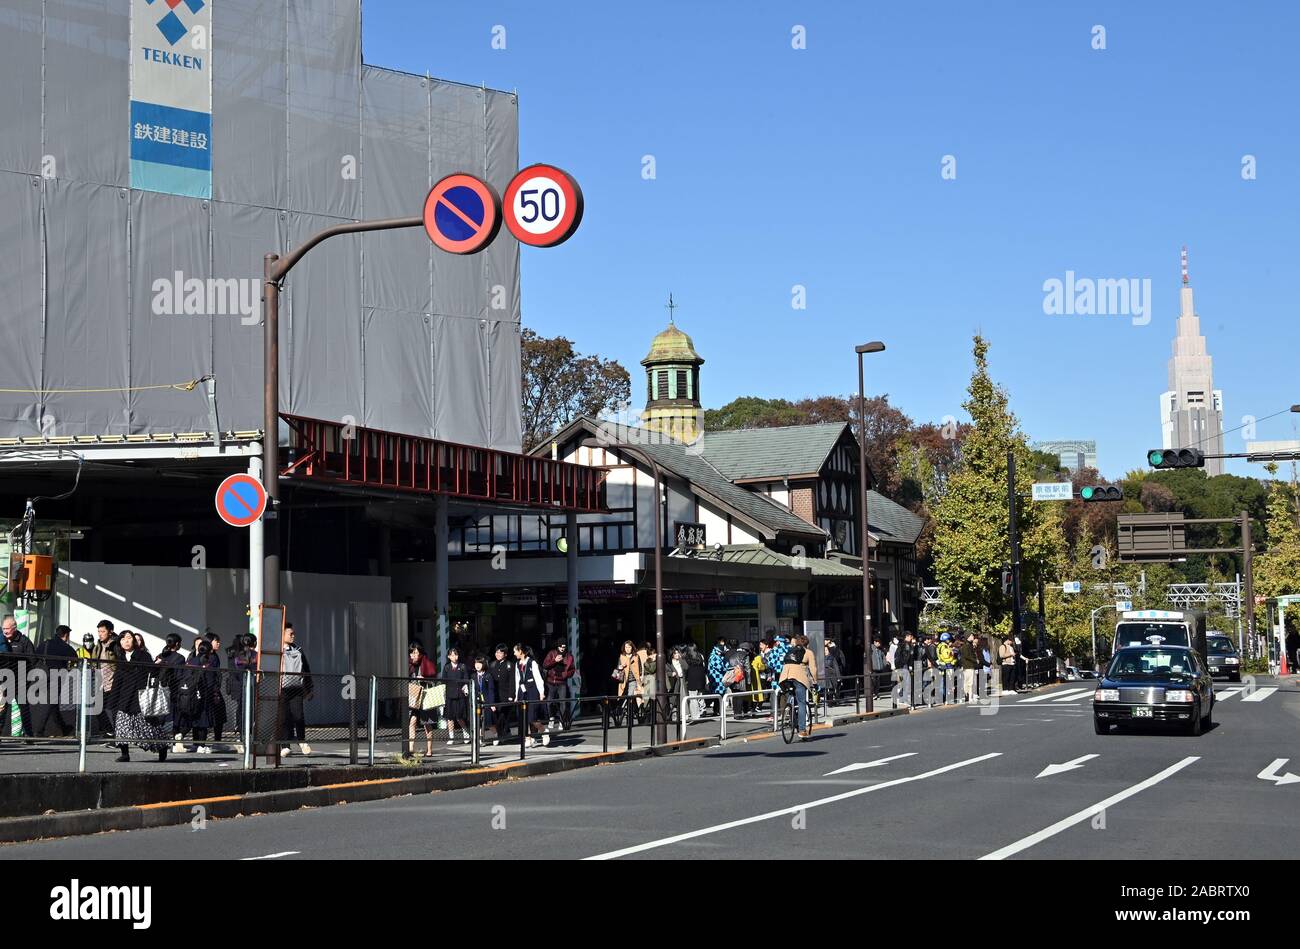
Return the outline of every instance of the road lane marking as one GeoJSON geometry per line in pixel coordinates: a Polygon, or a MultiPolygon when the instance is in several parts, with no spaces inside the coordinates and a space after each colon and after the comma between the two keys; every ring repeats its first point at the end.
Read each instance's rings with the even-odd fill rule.
{"type": "Polygon", "coordinates": [[[1283,774],[1279,773],[1290,759],[1285,757],[1274,760],[1270,765],[1258,774],[1257,778],[1275,782],[1275,787],[1293,783],[1300,782],[1300,776],[1287,772],[1283,774]]]}
{"type": "Polygon", "coordinates": [[[909,752],[864,763],[854,763],[828,773],[823,777],[828,777],[849,772],[881,766],[893,761],[916,755],[917,753],[913,752],[909,752]]]}
{"type": "Polygon", "coordinates": [[[1220,691],[1214,691],[1214,697],[1217,702],[1218,701],[1226,699],[1242,691],[1242,688],[1233,688],[1220,691]]]}
{"type": "Polygon", "coordinates": [[[301,851],[287,851],[283,852],[279,852],[267,855],[241,858],[242,861],[264,860],[275,859],[288,856],[301,854],[301,851]]]}
{"type": "Polygon", "coordinates": [[[1147,779],[1052,825],[980,858],[982,860],[1001,860],[1027,849],[1077,824],[1087,820],[1113,806],[1155,785],[1199,760],[1201,756],[1189,756],[1147,779]]]}
{"type": "Polygon", "coordinates": [[[1071,695],[1053,699],[1054,703],[1070,703],[1084,700],[1090,697],[1086,690],[1083,694],[1071,695]]]}
{"type": "Polygon", "coordinates": [[[1054,692],[1043,695],[1021,700],[1015,704],[1027,704],[1041,702],[1051,700],[1058,700],[1069,695],[1080,694],[1084,694],[1096,690],[1089,688],[1084,688],[1080,689],[1072,689],[1058,692],[1054,692]]]}
{"type": "Polygon", "coordinates": [[[1276,687],[1264,687],[1256,690],[1248,695],[1243,695],[1241,701],[1246,702],[1260,702],[1266,699],[1278,690],[1276,687]]]}
{"type": "Polygon", "coordinates": [[[834,803],[888,788],[922,780],[957,769],[1001,756],[1001,752],[994,752],[948,765],[918,775],[896,779],[859,788],[810,802],[685,833],[585,858],[587,860],[609,860],[756,823],[784,816],[797,814],[812,808],[834,803]]]}
{"type": "Polygon", "coordinates": [[[1041,778],[1045,776],[1050,776],[1083,767],[1084,762],[1099,757],[1099,755],[1094,753],[1081,756],[1061,764],[1050,764],[1039,773],[1035,778],[1041,778]]]}

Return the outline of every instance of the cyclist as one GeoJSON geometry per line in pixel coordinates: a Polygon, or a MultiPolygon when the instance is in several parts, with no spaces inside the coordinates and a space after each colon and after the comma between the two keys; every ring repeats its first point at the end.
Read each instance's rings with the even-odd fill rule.
{"type": "Polygon", "coordinates": [[[808,648],[808,638],[800,634],[793,637],[792,644],[785,657],[778,680],[783,689],[791,689],[797,710],[797,726],[801,739],[807,740],[811,735],[809,704],[809,693],[814,686],[817,679],[817,668],[814,655],[808,648]],[[790,682],[791,686],[785,686],[785,682],[790,682]]]}

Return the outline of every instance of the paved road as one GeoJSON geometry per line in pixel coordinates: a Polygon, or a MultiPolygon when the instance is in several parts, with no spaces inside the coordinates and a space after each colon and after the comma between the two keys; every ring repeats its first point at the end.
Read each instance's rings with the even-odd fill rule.
{"type": "Polygon", "coordinates": [[[775,848],[800,847],[811,853],[875,859],[934,858],[1284,858],[1296,855],[1289,819],[1300,802],[1300,782],[1281,785],[1256,777],[1280,758],[1290,759],[1279,771],[1300,773],[1300,684],[1261,678],[1253,692],[1220,684],[1215,727],[1198,739],[1169,732],[1094,735],[1088,685],[1070,683],[1031,697],[1005,698],[996,709],[948,708],[820,732],[811,742],[786,746],[779,738],[454,792],[208,823],[204,830],[179,827],[0,847],[0,859],[61,858],[457,858],[580,857],[663,858],[763,857],[775,848]],[[1077,761],[1078,768],[1040,776],[1046,766],[1077,761]],[[834,773],[842,768],[884,760],[883,765],[834,773]]]}

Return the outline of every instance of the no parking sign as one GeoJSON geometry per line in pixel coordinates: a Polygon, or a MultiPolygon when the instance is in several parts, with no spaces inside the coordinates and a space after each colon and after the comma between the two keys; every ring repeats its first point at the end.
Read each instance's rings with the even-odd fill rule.
{"type": "Polygon", "coordinates": [[[502,208],[507,228],[522,243],[539,247],[552,247],[562,243],[572,235],[580,224],[583,212],[583,195],[575,179],[563,170],[549,164],[535,164],[520,170],[506,188],[502,208]]]}
{"type": "Polygon", "coordinates": [[[501,199],[493,187],[479,178],[465,173],[457,173],[446,176],[437,182],[427,196],[423,214],[425,229],[435,246],[449,253],[468,254],[475,253],[490,244],[498,232],[501,224],[501,199]]]}

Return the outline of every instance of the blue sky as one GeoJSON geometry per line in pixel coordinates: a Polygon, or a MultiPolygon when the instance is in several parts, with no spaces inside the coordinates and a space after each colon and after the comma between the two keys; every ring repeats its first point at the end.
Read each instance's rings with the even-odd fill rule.
{"type": "MultiPolygon", "coordinates": [[[[869,358],[868,384],[919,421],[958,416],[970,370],[970,336],[978,329],[990,340],[992,368],[1031,438],[1096,438],[1103,472],[1114,476],[1141,465],[1145,450],[1159,444],[1158,406],[1177,315],[1180,247],[1189,246],[1191,281],[1226,408],[1225,429],[1255,415],[1258,439],[1296,438],[1295,415],[1262,418],[1300,401],[1297,213],[1300,209],[1300,71],[1294,63],[1300,4],[1181,2],[743,2],[567,3],[365,0],[364,52],[369,63],[520,92],[521,162],[548,161],[569,169],[583,186],[587,209],[580,231],[560,249],[523,249],[523,320],[541,334],[567,334],[581,349],[621,360],[641,393],[640,359],[665,321],[669,289],[680,305],[676,319],[706,359],[701,386],[708,407],[743,394],[790,398],[855,390],[854,343],[882,338],[889,351],[869,358]],[[1094,279],[1151,279],[1151,320],[1143,327],[1124,316],[1048,316],[1042,284],[1069,272],[1094,279]],[[793,286],[806,287],[807,308],[791,308],[793,286]],[[1245,155],[1255,156],[1256,180],[1242,180],[1245,155]],[[790,45],[795,25],[806,29],[806,50],[790,45]],[[945,155],[955,157],[956,179],[940,176],[945,155]],[[1092,49],[1095,25],[1104,26],[1106,50],[1092,49]],[[496,25],[505,27],[506,49],[491,48],[496,25]],[[641,177],[646,154],[655,158],[655,179],[641,177]]],[[[1233,462],[1231,472],[1262,475],[1262,467],[1233,462]]],[[[1241,433],[1232,433],[1226,450],[1244,451],[1241,433]]]]}

